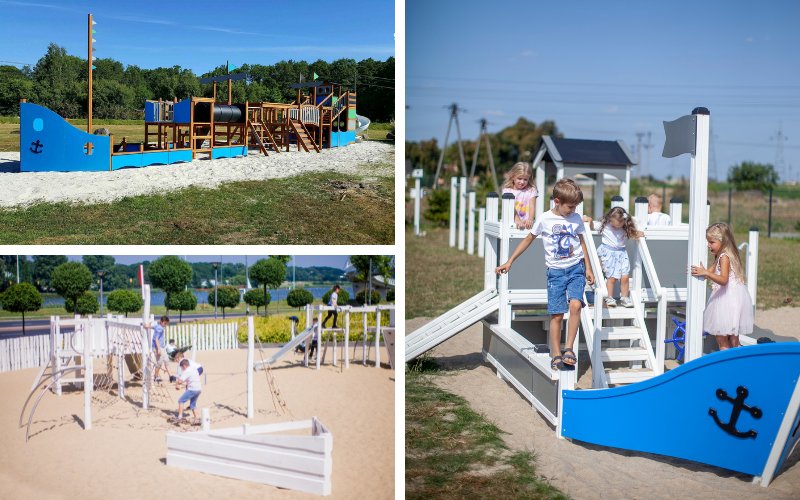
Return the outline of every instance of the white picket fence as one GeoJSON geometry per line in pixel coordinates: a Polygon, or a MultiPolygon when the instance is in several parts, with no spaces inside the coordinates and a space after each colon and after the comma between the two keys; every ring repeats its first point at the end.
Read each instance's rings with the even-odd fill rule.
{"type": "MultiPolygon", "coordinates": [[[[198,351],[235,349],[239,347],[237,338],[238,322],[210,324],[196,323],[186,323],[170,325],[165,333],[167,339],[175,339],[176,345],[180,346],[192,344],[193,348],[198,351]]],[[[0,340],[0,373],[42,366],[48,362],[50,354],[50,337],[46,335],[34,335],[0,340]]]]}
{"type": "Polygon", "coordinates": [[[194,350],[200,351],[209,350],[219,350],[238,349],[238,343],[237,335],[238,327],[238,322],[225,323],[208,324],[198,323],[185,323],[170,325],[165,333],[166,340],[174,339],[176,346],[192,345],[194,350]]]}
{"type": "Polygon", "coordinates": [[[49,360],[50,352],[50,341],[48,335],[34,335],[0,340],[0,373],[40,366],[44,364],[49,360]]]}

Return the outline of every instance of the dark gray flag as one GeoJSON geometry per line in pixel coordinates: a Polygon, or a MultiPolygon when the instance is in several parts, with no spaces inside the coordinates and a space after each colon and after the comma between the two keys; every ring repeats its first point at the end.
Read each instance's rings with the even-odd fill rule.
{"type": "Polygon", "coordinates": [[[662,156],[668,158],[672,158],[685,153],[690,153],[694,155],[696,151],[696,114],[684,116],[676,120],[667,122],[663,122],[666,138],[662,156]]]}

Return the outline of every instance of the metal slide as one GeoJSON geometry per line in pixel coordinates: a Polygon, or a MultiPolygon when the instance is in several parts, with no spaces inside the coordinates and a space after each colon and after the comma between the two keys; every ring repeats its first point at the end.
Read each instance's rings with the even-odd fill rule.
{"type": "Polygon", "coordinates": [[[313,334],[313,327],[310,326],[298,334],[296,337],[286,344],[277,352],[267,360],[254,363],[254,368],[260,368],[265,364],[272,364],[306,340],[313,334]]]}
{"type": "Polygon", "coordinates": [[[479,321],[499,308],[498,292],[494,290],[485,290],[406,336],[405,360],[407,362],[417,357],[479,321]]]}
{"type": "Polygon", "coordinates": [[[357,135],[366,131],[372,121],[368,118],[360,115],[356,115],[357,121],[357,129],[354,131],[357,135]]]}

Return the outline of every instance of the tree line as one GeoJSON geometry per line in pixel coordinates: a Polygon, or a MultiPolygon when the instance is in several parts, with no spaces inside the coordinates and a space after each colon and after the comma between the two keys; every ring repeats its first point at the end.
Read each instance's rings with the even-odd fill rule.
{"type": "MultiPolygon", "coordinates": [[[[97,313],[100,307],[97,297],[89,291],[97,274],[97,266],[113,266],[113,256],[83,256],[83,262],[69,262],[64,256],[44,256],[48,258],[38,260],[44,269],[45,263],[50,266],[48,285],[64,299],[66,312],[82,315],[97,313]]],[[[166,292],[165,305],[167,311],[178,311],[182,321],[182,312],[196,310],[197,298],[188,287],[192,281],[193,269],[191,265],[176,256],[164,256],[153,261],[145,271],[148,283],[166,292]]],[[[286,279],[289,256],[272,256],[256,261],[250,269],[250,274],[262,289],[253,289],[244,294],[244,301],[250,306],[256,307],[256,315],[263,306],[265,316],[271,299],[269,289],[278,289],[286,279]]],[[[0,303],[3,309],[22,314],[24,335],[25,313],[39,310],[43,302],[40,292],[31,282],[22,281],[9,285],[0,295],[0,303]]],[[[370,274],[380,274],[393,277],[394,271],[391,256],[352,256],[351,261],[356,270],[356,279],[366,281],[370,274]]],[[[135,291],[128,289],[118,289],[109,293],[107,303],[109,310],[125,315],[140,310],[143,305],[142,297],[135,291]]],[[[233,286],[215,286],[213,292],[209,292],[208,303],[220,307],[224,318],[226,309],[238,306],[241,301],[239,289],[233,286]]],[[[310,291],[298,287],[288,293],[287,302],[289,306],[299,308],[312,303],[314,298],[310,291]]],[[[372,294],[369,299],[363,291],[356,300],[363,304],[371,298],[371,303],[376,304],[380,302],[380,294],[372,294]]],[[[3,256],[0,274],[7,275],[8,256],[3,256]]],[[[346,304],[350,299],[346,291],[341,291],[339,303],[346,304]]],[[[327,303],[331,290],[323,298],[323,302],[327,303]]]]}
{"type": "MultiPolygon", "coordinates": [[[[492,191],[501,192],[505,174],[517,161],[532,162],[544,135],[564,138],[554,121],[545,121],[538,124],[521,117],[514,124],[488,136],[500,186],[495,186],[489,172],[489,159],[485,141],[482,137],[475,171],[475,178],[471,180],[471,188],[475,191],[478,204],[482,206],[487,194],[492,191]]],[[[407,141],[405,145],[406,158],[413,168],[423,169],[423,186],[430,187],[435,175],[440,158],[443,162],[437,185],[446,189],[436,189],[427,193],[427,206],[424,216],[427,220],[439,225],[449,225],[449,179],[453,176],[462,176],[458,146],[455,140],[448,144],[442,157],[442,146],[434,139],[417,141],[407,141]]],[[[773,165],[745,161],[729,167],[727,181],[736,190],[759,190],[765,193],[778,185],[780,179],[773,165]]],[[[478,140],[461,140],[468,174],[471,169],[475,151],[478,147],[478,140]]]]}
{"type": "MultiPolygon", "coordinates": [[[[281,61],[272,65],[244,64],[234,71],[249,74],[247,82],[232,82],[233,102],[265,102],[292,103],[296,98],[296,91],[289,86],[302,80],[311,81],[315,72],[320,80],[332,81],[358,93],[358,112],[374,121],[387,122],[394,118],[394,58],[390,57],[386,61],[341,59],[331,62],[281,61]]],[[[146,69],[133,65],[126,66],[110,57],[95,60],[96,69],[93,76],[93,116],[100,119],[143,119],[144,100],[181,99],[192,96],[213,97],[213,84],[199,84],[200,78],[227,74],[227,69],[223,64],[198,77],[191,70],[177,66],[146,69]]],[[[0,66],[0,115],[18,116],[20,98],[46,107],[66,118],[86,118],[88,96],[87,87],[87,63],[85,59],[67,54],[64,48],[51,42],[46,53],[33,67],[25,66],[21,69],[7,65],[0,66]]],[[[217,84],[218,100],[227,100],[227,81],[217,84]]]]}
{"type": "MultiPolygon", "coordinates": [[[[138,287],[138,263],[129,265],[117,264],[113,256],[82,256],[82,263],[87,266],[94,278],[91,289],[99,289],[99,277],[98,272],[103,271],[103,287],[105,291],[138,287]]],[[[52,284],[52,272],[58,266],[68,261],[67,256],[48,255],[46,256],[33,256],[31,260],[26,256],[19,256],[19,269],[20,281],[32,283],[39,292],[54,292],[52,284]]],[[[330,283],[342,279],[342,270],[325,266],[311,266],[307,267],[287,268],[284,281],[294,280],[303,282],[330,283]]],[[[245,286],[247,281],[246,265],[242,263],[221,263],[217,270],[217,281],[223,285],[245,286]]],[[[189,288],[203,288],[212,286],[215,275],[213,262],[188,263],[192,271],[189,288]]],[[[0,256],[0,293],[16,281],[17,275],[17,256],[0,256]]],[[[151,264],[150,260],[142,262],[146,276],[151,264]]],[[[250,276],[251,284],[258,286],[258,281],[250,276]]]]}

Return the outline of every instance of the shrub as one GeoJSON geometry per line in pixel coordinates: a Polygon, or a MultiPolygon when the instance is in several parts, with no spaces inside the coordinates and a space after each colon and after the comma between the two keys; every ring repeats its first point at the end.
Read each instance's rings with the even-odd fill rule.
{"type": "Polygon", "coordinates": [[[393,289],[388,289],[386,293],[386,301],[389,302],[394,302],[395,300],[395,289],[391,288],[393,289]]]}
{"type": "Polygon", "coordinates": [[[107,306],[109,310],[119,313],[125,314],[126,318],[128,313],[137,311],[141,309],[143,305],[143,301],[140,295],[130,290],[119,289],[111,292],[107,298],[107,306]]]}
{"type": "MultiPolygon", "coordinates": [[[[255,316],[254,321],[256,341],[264,343],[283,343],[288,342],[291,338],[291,326],[292,322],[288,316],[275,315],[264,317],[255,316]]],[[[239,340],[242,344],[247,342],[247,326],[246,323],[240,327],[238,335],[239,340]]],[[[298,332],[304,330],[305,318],[301,317],[298,326],[298,332]]]]}
{"type": "Polygon", "coordinates": [[[88,315],[97,313],[99,309],[99,301],[94,295],[87,291],[82,294],[76,301],[70,298],[65,298],[65,308],[68,312],[80,315],[88,315]]]}
{"type": "Polygon", "coordinates": [[[287,303],[290,307],[294,307],[301,308],[309,304],[313,303],[314,299],[313,294],[309,291],[302,288],[298,288],[290,291],[287,295],[287,303]]]}
{"type": "MultiPolygon", "coordinates": [[[[367,303],[367,290],[363,290],[356,294],[356,300],[358,304],[363,305],[367,303]]],[[[376,305],[380,303],[381,299],[380,293],[374,290],[372,290],[371,294],[370,292],[371,305],[376,305]]]]}
{"type": "MultiPolygon", "coordinates": [[[[350,300],[349,294],[345,289],[341,289],[338,293],[338,297],[337,302],[338,305],[344,305],[348,304],[350,300]]],[[[330,301],[330,297],[333,291],[333,287],[323,295],[322,302],[327,305],[330,301]]]]}

